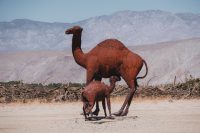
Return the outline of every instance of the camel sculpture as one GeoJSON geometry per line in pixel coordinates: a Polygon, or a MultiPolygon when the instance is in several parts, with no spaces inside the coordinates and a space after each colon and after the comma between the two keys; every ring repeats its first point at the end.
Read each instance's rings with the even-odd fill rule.
{"type": "Polygon", "coordinates": [[[115,83],[120,80],[119,78],[115,76],[111,76],[110,79],[110,86],[109,86],[105,84],[100,81],[93,81],[91,82],[82,90],[81,97],[83,104],[83,111],[85,116],[85,120],[87,120],[87,114],[89,117],[89,114],[93,115],[92,110],[93,107],[96,101],[97,102],[102,101],[102,104],[104,112],[106,118],[110,118],[111,119],[113,118],[111,114],[110,94],[113,90],[115,87],[115,83]],[[106,98],[108,110],[109,112],[109,116],[107,117],[105,101],[106,98]]]}
{"type": "MultiPolygon", "coordinates": [[[[113,115],[120,116],[124,116],[128,114],[128,111],[134,94],[136,90],[137,84],[137,79],[140,79],[145,78],[148,72],[148,68],[146,62],[138,55],[132,52],[119,41],[115,39],[108,39],[101,42],[95,47],[90,51],[87,53],[83,53],[82,49],[81,48],[81,42],[82,28],[78,26],[75,26],[65,31],[65,34],[73,34],[72,41],[72,52],[76,63],[83,67],[87,70],[87,79],[86,84],[89,84],[91,81],[96,80],[101,81],[102,78],[108,78],[112,76],[122,77],[130,88],[130,91],[125,100],[122,106],[119,111],[114,113],[113,115]],[[146,72],[144,76],[140,77],[136,77],[141,70],[143,66],[144,63],[146,67],[146,72]]],[[[97,113],[99,110],[98,104],[97,102],[96,107],[97,107],[94,113],[97,113]]]]}

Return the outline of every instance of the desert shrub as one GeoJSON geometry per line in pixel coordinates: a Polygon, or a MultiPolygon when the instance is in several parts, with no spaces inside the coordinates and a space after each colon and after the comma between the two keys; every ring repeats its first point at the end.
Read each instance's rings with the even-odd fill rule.
{"type": "MultiPolygon", "coordinates": [[[[0,82],[0,103],[20,102],[24,102],[36,100],[44,101],[48,102],[57,101],[55,102],[71,101],[75,101],[80,100],[81,96],[81,90],[85,85],[86,84],[78,83],[70,83],[66,84],[58,83],[52,83],[48,85],[43,85],[40,83],[36,83],[28,84],[24,83],[21,81],[11,81],[9,82],[0,82]]],[[[167,97],[178,99],[185,98],[200,98],[200,79],[198,78],[195,79],[193,78],[189,79],[187,79],[184,83],[172,84],[159,85],[153,86],[140,86],[137,90],[134,97],[148,98],[167,97]]],[[[123,96],[127,95],[129,91],[128,87],[126,86],[118,85],[114,90],[111,95],[112,97],[123,96]]]]}

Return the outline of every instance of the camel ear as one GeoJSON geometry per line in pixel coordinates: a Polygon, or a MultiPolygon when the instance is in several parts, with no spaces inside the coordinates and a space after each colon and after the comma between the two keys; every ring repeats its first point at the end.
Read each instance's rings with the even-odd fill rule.
{"type": "Polygon", "coordinates": [[[80,28],[81,33],[83,30],[83,28],[80,28]]]}

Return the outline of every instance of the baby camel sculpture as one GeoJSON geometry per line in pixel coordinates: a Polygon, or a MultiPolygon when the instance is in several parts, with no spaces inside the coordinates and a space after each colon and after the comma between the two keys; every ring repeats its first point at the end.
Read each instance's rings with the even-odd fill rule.
{"type": "MultiPolygon", "coordinates": [[[[87,80],[86,84],[88,84],[95,79],[101,81],[102,78],[108,78],[111,76],[116,76],[120,77],[121,76],[126,82],[130,89],[130,91],[125,100],[121,108],[118,112],[114,113],[114,115],[119,116],[124,116],[128,114],[128,110],[130,106],[133,96],[136,90],[137,84],[137,79],[145,78],[148,72],[148,68],[146,62],[138,55],[132,52],[119,41],[115,39],[108,39],[100,43],[90,51],[89,52],[84,54],[81,48],[81,42],[82,28],[78,26],[74,26],[74,27],[69,29],[64,32],[67,34],[73,34],[72,43],[72,52],[76,63],[85,68],[86,68],[87,72],[87,80]],[[138,74],[141,70],[143,66],[144,63],[146,67],[146,73],[145,75],[141,77],[137,77],[138,74]]],[[[98,111],[99,110],[98,103],[97,106],[96,110],[98,111]]]]}
{"type": "Polygon", "coordinates": [[[102,101],[102,104],[104,112],[106,118],[113,118],[111,114],[110,94],[113,90],[115,87],[115,83],[120,80],[119,78],[115,76],[111,76],[110,79],[110,86],[108,86],[103,83],[100,82],[102,81],[93,81],[86,86],[85,89],[82,90],[82,94],[81,95],[83,103],[83,110],[85,117],[85,119],[89,119],[87,117],[87,115],[91,114],[92,116],[92,109],[95,103],[95,102],[102,101]],[[109,113],[109,117],[107,117],[105,101],[106,98],[107,104],[107,105],[109,113]]]}

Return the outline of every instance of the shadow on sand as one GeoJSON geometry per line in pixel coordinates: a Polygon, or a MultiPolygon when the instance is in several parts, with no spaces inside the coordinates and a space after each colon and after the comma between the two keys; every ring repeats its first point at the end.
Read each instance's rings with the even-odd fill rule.
{"type": "Polygon", "coordinates": [[[116,122],[126,120],[131,120],[129,119],[135,120],[139,117],[137,116],[127,116],[119,117],[115,117],[112,119],[107,118],[100,116],[94,116],[96,117],[92,116],[94,117],[89,117],[87,121],[91,122],[93,124],[102,124],[112,122],[116,122]]]}

